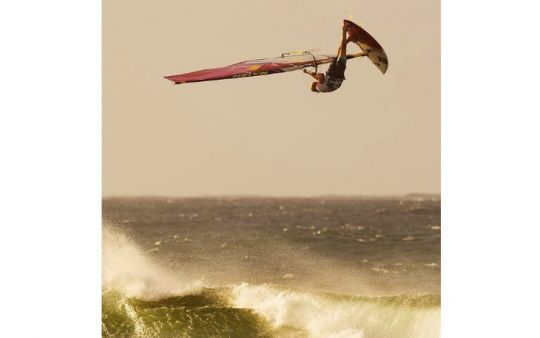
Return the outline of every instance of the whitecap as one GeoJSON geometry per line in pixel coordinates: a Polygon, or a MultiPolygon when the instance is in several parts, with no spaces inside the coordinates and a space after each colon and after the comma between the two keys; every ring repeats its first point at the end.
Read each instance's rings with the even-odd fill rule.
{"type": "Polygon", "coordinates": [[[335,298],[313,293],[282,289],[264,285],[250,285],[246,283],[232,287],[231,302],[236,308],[245,308],[253,310],[265,318],[274,328],[287,327],[292,327],[304,330],[309,338],[326,338],[331,337],[340,338],[385,337],[405,338],[414,337],[432,338],[440,336],[440,307],[418,309],[402,306],[387,306],[374,301],[367,301],[355,299],[347,300],[341,298],[335,298]]]}

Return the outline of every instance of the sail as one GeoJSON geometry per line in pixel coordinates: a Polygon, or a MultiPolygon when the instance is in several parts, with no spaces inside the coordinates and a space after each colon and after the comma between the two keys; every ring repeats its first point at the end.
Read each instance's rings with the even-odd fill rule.
{"type": "Polygon", "coordinates": [[[308,67],[332,62],[335,57],[326,55],[318,55],[308,52],[294,53],[285,53],[278,57],[249,60],[223,67],[218,68],[206,69],[182,74],[165,76],[165,78],[177,84],[206,81],[239,78],[267,75],[292,71],[308,67]]]}

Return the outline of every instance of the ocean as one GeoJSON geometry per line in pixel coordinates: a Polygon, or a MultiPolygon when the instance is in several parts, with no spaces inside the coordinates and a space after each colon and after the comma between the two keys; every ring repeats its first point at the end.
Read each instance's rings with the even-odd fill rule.
{"type": "Polygon", "coordinates": [[[163,198],[159,197],[107,198],[103,200],[102,333],[104,337],[415,337],[440,337],[440,200],[438,196],[411,195],[391,198],[344,197],[282,198],[248,197],[196,198],[163,198]]]}

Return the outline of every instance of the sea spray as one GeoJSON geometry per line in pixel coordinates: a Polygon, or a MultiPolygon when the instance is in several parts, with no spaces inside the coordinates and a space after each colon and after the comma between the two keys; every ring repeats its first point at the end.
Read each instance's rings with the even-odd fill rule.
{"type": "Polygon", "coordinates": [[[120,292],[127,297],[136,297],[140,299],[155,299],[162,298],[173,295],[178,295],[193,292],[200,289],[202,285],[200,281],[188,281],[163,269],[155,262],[149,258],[125,235],[109,226],[105,226],[103,230],[102,279],[102,283],[104,291],[115,290],[120,292]]]}

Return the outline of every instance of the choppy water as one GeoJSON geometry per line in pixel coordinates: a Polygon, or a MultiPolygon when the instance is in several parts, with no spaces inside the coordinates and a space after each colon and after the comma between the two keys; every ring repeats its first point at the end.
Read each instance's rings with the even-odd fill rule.
{"type": "Polygon", "coordinates": [[[382,199],[350,198],[248,198],[174,199],[158,198],[104,199],[103,204],[104,227],[103,236],[103,307],[102,330],[104,336],[215,337],[438,337],[440,328],[440,204],[439,198],[407,197],[382,199]]]}

